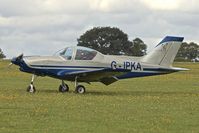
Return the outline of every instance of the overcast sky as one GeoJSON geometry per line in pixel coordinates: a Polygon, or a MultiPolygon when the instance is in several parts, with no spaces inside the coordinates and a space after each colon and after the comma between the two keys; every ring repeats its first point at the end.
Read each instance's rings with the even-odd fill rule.
{"type": "Polygon", "coordinates": [[[106,26],[117,27],[119,28],[129,35],[130,40],[139,37],[147,44],[150,50],[166,35],[184,36],[187,42],[193,41],[199,43],[199,0],[121,0],[0,0],[0,49],[1,47],[8,58],[10,58],[24,52],[25,55],[51,55],[58,50],[68,46],[73,46],[77,44],[77,38],[90,28],[98,26],[106,26]]]}

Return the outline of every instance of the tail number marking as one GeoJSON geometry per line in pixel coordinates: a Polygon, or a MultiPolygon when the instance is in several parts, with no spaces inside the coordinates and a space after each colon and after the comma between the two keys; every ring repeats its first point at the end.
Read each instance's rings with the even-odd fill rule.
{"type": "Polygon", "coordinates": [[[131,62],[127,61],[123,62],[123,66],[121,65],[117,65],[119,64],[115,61],[112,61],[111,64],[111,68],[114,70],[118,69],[122,69],[134,71],[142,71],[142,67],[140,63],[138,62],[131,62]]]}

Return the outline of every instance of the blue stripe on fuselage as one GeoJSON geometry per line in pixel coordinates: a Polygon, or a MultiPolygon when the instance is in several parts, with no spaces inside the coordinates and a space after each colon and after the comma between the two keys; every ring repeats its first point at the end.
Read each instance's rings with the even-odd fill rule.
{"type": "Polygon", "coordinates": [[[106,67],[102,67],[84,66],[50,66],[44,65],[46,66],[35,65],[31,65],[31,67],[37,67],[35,68],[30,68],[29,65],[28,67],[24,61],[22,66],[21,64],[21,66],[20,70],[25,72],[32,73],[40,75],[40,74],[46,76],[50,76],[56,78],[63,79],[61,78],[67,77],[67,73],[69,73],[69,74],[73,72],[81,71],[85,70],[89,68],[98,69],[105,69],[102,71],[107,72],[124,72],[124,74],[120,76],[116,77],[119,79],[133,78],[138,77],[151,76],[156,75],[165,74],[169,72],[175,72],[170,69],[158,68],[143,68],[144,71],[140,72],[130,72],[130,70],[122,69],[118,69],[114,70],[110,68],[106,67]],[[63,74],[59,75],[59,73],[62,73],[63,71],[63,74]],[[78,68],[76,69],[70,69],[71,68],[78,68]],[[68,68],[68,69],[64,69],[64,68],[68,68]],[[149,72],[146,72],[147,71],[149,72]]]}
{"type": "Polygon", "coordinates": [[[102,68],[107,68],[105,67],[100,67],[86,66],[52,66],[44,65],[46,66],[42,65],[31,65],[29,66],[34,67],[47,68],[91,68],[95,69],[93,68],[97,69],[102,68]]]}
{"type": "Polygon", "coordinates": [[[143,71],[152,71],[161,72],[168,73],[173,72],[177,72],[177,70],[166,68],[143,68],[143,71]]]}

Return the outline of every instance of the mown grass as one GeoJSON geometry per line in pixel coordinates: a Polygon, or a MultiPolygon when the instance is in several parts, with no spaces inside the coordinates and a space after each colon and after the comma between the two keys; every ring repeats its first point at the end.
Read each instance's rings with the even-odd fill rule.
{"type": "Polygon", "coordinates": [[[107,87],[99,83],[95,83],[91,85],[85,85],[87,88],[87,93],[84,95],[78,95],[72,92],[74,87],[72,83],[69,83],[70,88],[70,92],[65,94],[58,93],[58,86],[61,81],[49,78],[37,78],[35,84],[38,91],[34,94],[28,94],[25,90],[30,81],[31,75],[19,72],[15,66],[10,69],[5,67],[10,63],[7,61],[0,61],[0,133],[60,133],[64,132],[69,133],[88,133],[86,132],[94,133],[127,133],[125,132],[134,133],[199,133],[199,64],[185,63],[176,63],[175,66],[178,66],[191,69],[190,71],[161,76],[124,80],[116,83],[107,87]]]}

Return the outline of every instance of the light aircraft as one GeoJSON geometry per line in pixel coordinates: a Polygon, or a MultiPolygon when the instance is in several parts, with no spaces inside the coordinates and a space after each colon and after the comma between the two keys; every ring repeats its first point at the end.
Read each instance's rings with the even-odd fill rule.
{"type": "Polygon", "coordinates": [[[19,66],[20,71],[33,74],[31,82],[27,89],[28,92],[33,93],[36,91],[35,87],[33,84],[35,76],[47,76],[58,79],[62,81],[59,87],[59,91],[64,93],[69,91],[69,86],[63,81],[71,81],[75,83],[75,92],[82,94],[86,92],[85,86],[78,84],[82,82],[88,83],[95,82],[100,82],[106,85],[109,85],[119,80],[123,79],[150,76],[158,75],[167,74],[175,72],[188,70],[188,69],[172,67],[172,64],[177,53],[182,43],[184,38],[182,37],[166,36],[150,53],[142,57],[121,56],[109,55],[105,55],[95,50],[89,48],[83,47],[68,47],[58,52],[58,54],[51,56],[23,56],[23,54],[17,57],[14,57],[11,61],[11,63],[19,66]]]}

